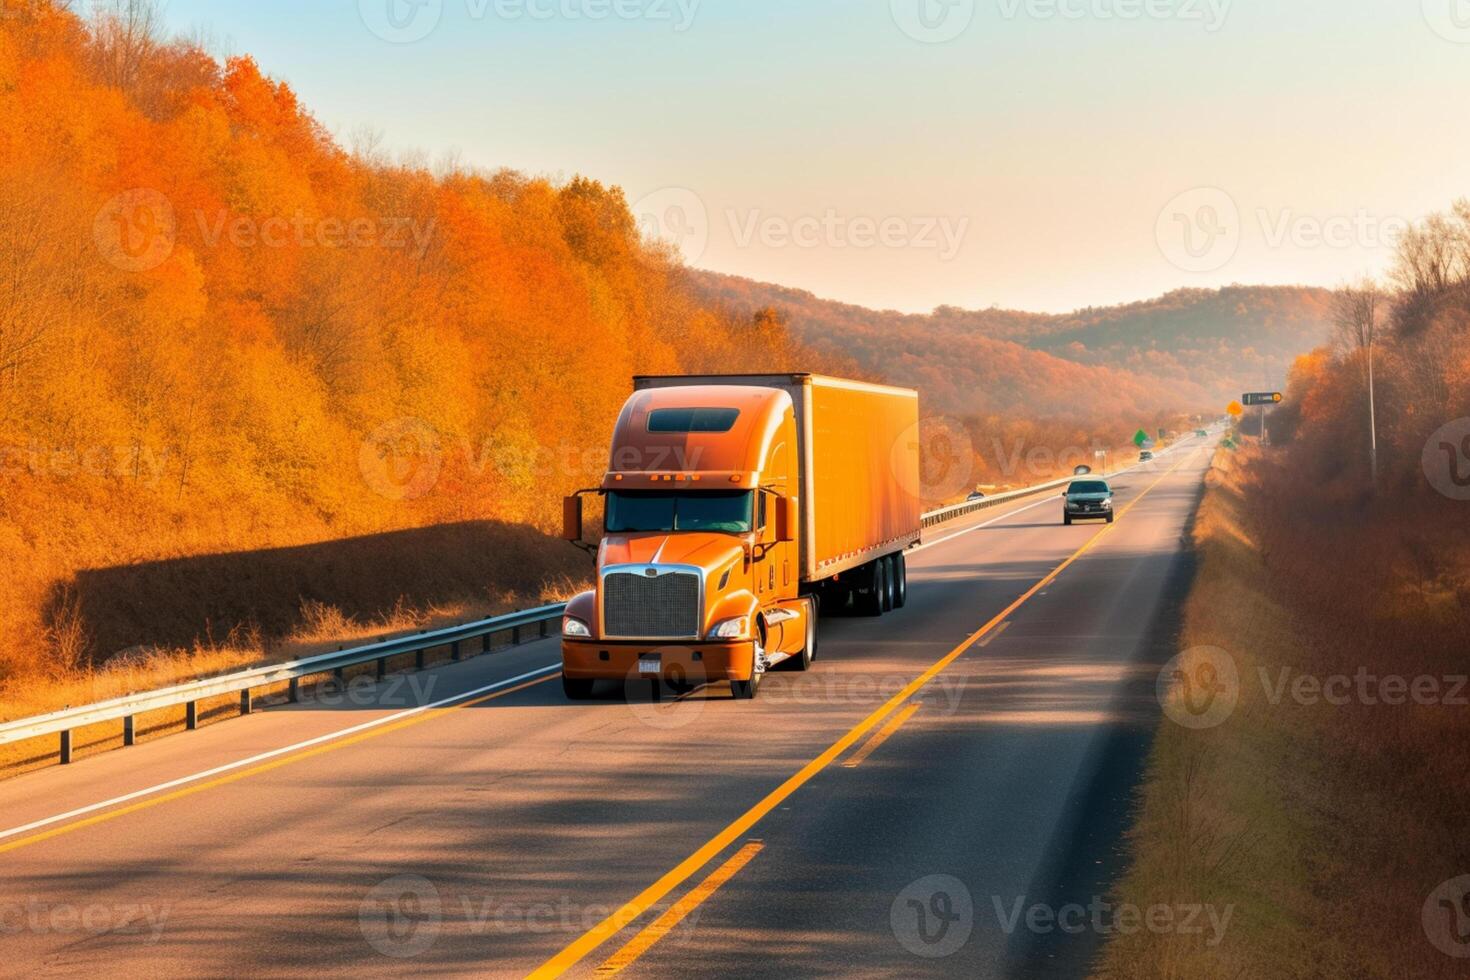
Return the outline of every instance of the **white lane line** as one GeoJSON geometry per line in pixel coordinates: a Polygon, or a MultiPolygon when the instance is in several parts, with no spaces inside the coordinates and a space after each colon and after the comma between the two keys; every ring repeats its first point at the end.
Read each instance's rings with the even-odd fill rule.
{"type": "Polygon", "coordinates": [[[325,743],[333,741],[436,709],[450,706],[560,670],[562,665],[557,663],[432,703],[398,712],[378,719],[231,763],[206,771],[187,776],[0,832],[1,840],[158,793],[163,792],[325,743]]]}
{"type": "Polygon", "coordinates": [[[933,541],[925,542],[909,550],[909,555],[920,552],[962,536],[988,527],[1041,506],[1053,502],[1053,497],[1045,498],[1015,510],[1007,512],[980,524],[969,527],[933,541]]]}

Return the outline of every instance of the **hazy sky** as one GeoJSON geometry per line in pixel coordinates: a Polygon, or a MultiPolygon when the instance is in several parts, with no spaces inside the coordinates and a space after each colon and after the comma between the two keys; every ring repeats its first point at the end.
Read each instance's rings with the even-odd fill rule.
{"type": "Polygon", "coordinates": [[[171,25],[207,35],[219,51],[253,54],[268,73],[287,80],[326,126],[345,139],[357,128],[376,129],[394,150],[421,150],[431,161],[454,150],[464,164],[564,177],[580,172],[622,186],[648,228],[678,241],[695,265],[786,284],[863,305],[923,312],[942,304],[1056,311],[1148,297],[1179,286],[1299,282],[1328,285],[1384,267],[1395,228],[1470,193],[1470,128],[1462,120],[1470,83],[1470,0],[167,0],[171,25]]]}

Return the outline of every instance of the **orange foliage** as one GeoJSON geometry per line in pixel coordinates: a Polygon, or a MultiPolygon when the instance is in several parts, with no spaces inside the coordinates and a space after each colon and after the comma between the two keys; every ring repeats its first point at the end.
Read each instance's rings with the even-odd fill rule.
{"type": "MultiPolygon", "coordinates": [[[[105,18],[85,24],[59,4],[42,1],[10,6],[0,21],[0,581],[0,684],[45,667],[37,637],[60,636],[70,585],[79,574],[168,559],[293,546],[459,521],[505,521],[549,527],[563,493],[587,484],[605,467],[605,437],[636,372],[812,369],[781,329],[710,312],[688,296],[670,256],[640,240],[621,191],[581,177],[562,185],[513,173],[442,172],[348,151],[334,142],[288,88],[243,56],[221,64],[189,44],[152,38],[123,49],[105,18]]],[[[209,591],[249,588],[215,580],[173,600],[191,608],[200,633],[224,634],[242,623],[214,621],[209,591]]],[[[258,622],[279,621],[279,612],[230,603],[258,622]]],[[[494,582],[472,582],[467,594],[493,590],[494,582]]]]}

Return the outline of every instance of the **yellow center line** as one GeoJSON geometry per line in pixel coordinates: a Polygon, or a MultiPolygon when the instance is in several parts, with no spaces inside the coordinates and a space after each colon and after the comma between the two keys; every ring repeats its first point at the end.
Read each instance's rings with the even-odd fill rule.
{"type": "Polygon", "coordinates": [[[1012,625],[1011,621],[1007,621],[1002,623],[994,630],[982,639],[977,646],[981,647],[987,647],[1007,629],[1012,625]]]}
{"type": "Polygon", "coordinates": [[[5,843],[0,843],[0,855],[127,815],[235,782],[369,740],[391,732],[399,731],[438,717],[486,703],[559,678],[559,673],[546,677],[447,707],[430,711],[294,754],[281,757],[251,768],[234,772],[211,781],[189,786],[161,796],[153,797],[126,806],[5,843]]]}
{"type": "MultiPolygon", "coordinates": [[[[1106,525],[1060,565],[889,700],[679,864],[535,970],[529,977],[538,979],[559,977],[694,875],[784,801],[823,770],[983,638],[1046,587],[1122,522],[1106,525]]],[[[1187,455],[1152,483],[1118,513],[1119,520],[1189,459],[1187,455]]]]}
{"type": "Polygon", "coordinates": [[[856,768],[905,724],[922,705],[922,702],[913,702],[888,721],[886,725],[876,733],[851,757],[843,764],[845,768],[856,768]]]}
{"type": "Polygon", "coordinates": [[[756,856],[765,846],[760,842],[750,842],[680,900],[634,937],[596,970],[596,977],[614,976],[632,964],[676,927],[696,908],[710,897],[756,856]]]}

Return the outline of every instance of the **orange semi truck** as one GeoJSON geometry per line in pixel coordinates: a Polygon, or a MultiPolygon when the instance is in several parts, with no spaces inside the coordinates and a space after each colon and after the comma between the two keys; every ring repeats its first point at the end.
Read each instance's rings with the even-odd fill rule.
{"type": "Polygon", "coordinates": [[[582,543],[584,497],[595,494],[604,498],[604,534],[597,549],[596,588],[571,600],[563,620],[563,684],[568,699],[589,699],[598,680],[638,680],[681,687],[729,680],[736,699],[754,698],[766,669],[783,662],[806,671],[816,653],[818,613],[851,607],[875,617],[906,602],[905,550],[921,538],[918,395],[911,390],[806,374],[745,376],[639,377],[615,427],[609,469],[600,487],[565,499],[564,538],[582,543]]]}

